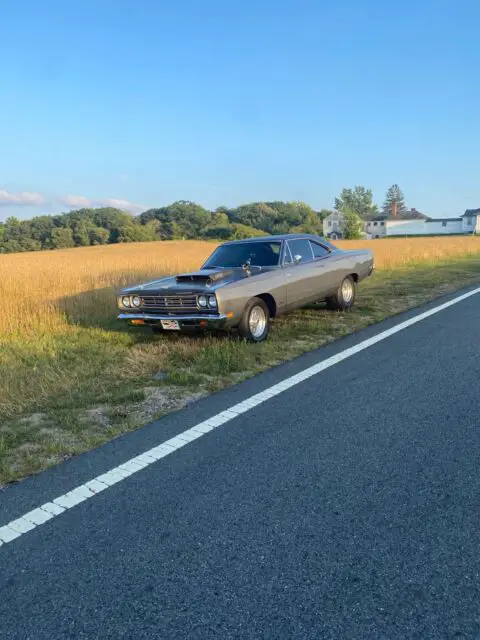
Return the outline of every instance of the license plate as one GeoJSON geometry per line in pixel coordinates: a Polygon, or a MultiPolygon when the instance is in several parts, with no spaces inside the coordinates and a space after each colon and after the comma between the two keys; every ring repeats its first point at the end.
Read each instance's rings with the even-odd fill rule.
{"type": "Polygon", "coordinates": [[[180,325],[178,321],[174,320],[161,320],[161,325],[164,330],[180,330],[180,325]]]}

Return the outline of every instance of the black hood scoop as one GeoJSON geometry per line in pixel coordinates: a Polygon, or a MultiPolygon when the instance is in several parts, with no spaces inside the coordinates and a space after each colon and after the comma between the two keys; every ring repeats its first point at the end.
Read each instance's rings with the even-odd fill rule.
{"type": "Polygon", "coordinates": [[[195,272],[178,275],[176,277],[176,283],[192,283],[203,284],[206,286],[211,286],[225,280],[231,279],[234,273],[232,269],[206,269],[195,272]]]}

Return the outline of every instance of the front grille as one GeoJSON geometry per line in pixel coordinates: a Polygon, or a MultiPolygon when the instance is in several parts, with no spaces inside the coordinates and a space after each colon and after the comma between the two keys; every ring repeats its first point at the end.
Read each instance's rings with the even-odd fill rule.
{"type": "Polygon", "coordinates": [[[141,307],[146,309],[169,313],[173,313],[198,312],[197,299],[196,295],[190,295],[170,296],[145,296],[141,297],[141,307]]]}

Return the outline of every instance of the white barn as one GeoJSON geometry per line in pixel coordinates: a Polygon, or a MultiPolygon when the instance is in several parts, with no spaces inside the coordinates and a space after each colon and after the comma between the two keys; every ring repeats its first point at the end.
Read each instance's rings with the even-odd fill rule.
{"type": "Polygon", "coordinates": [[[475,210],[467,210],[461,217],[455,218],[440,218],[436,219],[430,218],[424,220],[418,219],[388,219],[386,222],[386,236],[405,235],[444,235],[480,233],[480,209],[475,210]]]}
{"type": "MultiPolygon", "coordinates": [[[[387,236],[411,236],[434,235],[475,234],[480,234],[480,208],[465,211],[462,216],[454,218],[428,218],[413,209],[405,215],[386,219],[379,217],[375,220],[363,221],[363,231],[367,238],[379,238],[387,236]]],[[[323,222],[325,236],[334,240],[343,238],[343,230],[344,216],[341,212],[335,211],[325,218],[323,222]]]]}

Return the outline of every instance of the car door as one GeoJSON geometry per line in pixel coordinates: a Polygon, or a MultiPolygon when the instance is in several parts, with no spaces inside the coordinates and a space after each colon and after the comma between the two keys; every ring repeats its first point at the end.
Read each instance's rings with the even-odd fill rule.
{"type": "Polygon", "coordinates": [[[288,309],[296,308],[308,303],[312,298],[312,287],[317,271],[312,269],[314,261],[313,253],[308,239],[299,238],[288,240],[286,244],[284,259],[284,265],[287,288],[287,305],[288,309]]]}
{"type": "Polygon", "coordinates": [[[331,249],[316,240],[310,240],[310,244],[314,258],[314,267],[316,275],[313,285],[315,293],[315,300],[323,299],[325,296],[330,295],[337,289],[340,283],[338,281],[339,277],[338,262],[332,256],[331,249]]]}

